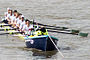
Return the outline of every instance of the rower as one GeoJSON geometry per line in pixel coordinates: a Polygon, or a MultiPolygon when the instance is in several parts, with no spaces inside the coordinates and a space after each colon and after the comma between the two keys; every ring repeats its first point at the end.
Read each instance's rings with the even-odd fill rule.
{"type": "Polygon", "coordinates": [[[17,13],[17,10],[14,10],[14,13],[17,13]]]}
{"type": "Polygon", "coordinates": [[[8,15],[6,19],[8,22],[8,24],[11,24],[12,16],[13,16],[12,13],[13,13],[11,9],[10,11],[10,15],[8,15]]]}
{"type": "Polygon", "coordinates": [[[15,25],[15,21],[17,18],[15,17],[19,15],[16,14],[18,13],[17,10],[14,10],[12,15],[11,18],[11,23],[10,23],[12,26],[13,28],[15,25]]]}
{"type": "Polygon", "coordinates": [[[5,19],[9,14],[10,16],[10,12],[11,8],[7,8],[7,12],[5,12],[5,19]]]}
{"type": "Polygon", "coordinates": [[[21,15],[21,20],[19,22],[20,24],[19,29],[21,32],[25,24],[25,20],[23,15],[21,15]]]}
{"type": "Polygon", "coordinates": [[[5,12],[5,19],[1,22],[3,22],[7,24],[8,24],[8,20],[7,20],[10,15],[11,8],[7,8],[7,12],[5,12]]]}
{"type": "Polygon", "coordinates": [[[21,22],[21,18],[22,14],[20,12],[18,18],[17,22],[16,27],[19,29],[21,22]]]}
{"type": "Polygon", "coordinates": [[[13,27],[17,27],[17,23],[19,19],[19,14],[18,11],[15,15],[15,18],[13,22],[13,27]]]}
{"type": "Polygon", "coordinates": [[[25,35],[26,34],[32,35],[31,34],[34,29],[33,30],[33,25],[29,23],[31,22],[27,19],[25,21],[26,26],[25,24],[22,30],[24,33],[25,31],[25,35]]]}
{"type": "Polygon", "coordinates": [[[13,12],[11,24],[13,25],[16,18],[16,16],[17,10],[14,10],[13,12]]]}

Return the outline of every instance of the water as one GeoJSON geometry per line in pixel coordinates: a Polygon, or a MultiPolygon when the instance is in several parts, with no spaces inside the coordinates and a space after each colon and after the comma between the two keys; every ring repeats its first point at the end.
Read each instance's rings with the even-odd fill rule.
{"type": "MultiPolygon", "coordinates": [[[[90,33],[90,25],[89,27],[90,21],[90,12],[89,14],[90,10],[90,0],[0,0],[0,17],[3,17],[3,13],[5,12],[7,7],[11,7],[12,9],[16,9],[23,14],[26,18],[31,19],[36,19],[34,20],[40,23],[59,26],[64,26],[74,29],[78,29],[82,32],[86,32],[90,33]]],[[[49,31],[49,34],[58,38],[59,38],[58,46],[60,49],[60,50],[64,56],[64,58],[62,58],[58,51],[45,52],[39,51],[35,49],[28,49],[24,47],[26,47],[24,41],[16,37],[13,37],[9,35],[6,35],[0,36],[0,60],[90,60],[90,35],[87,37],[82,37],[75,35],[66,34],[56,33],[50,33],[49,31]]]]}

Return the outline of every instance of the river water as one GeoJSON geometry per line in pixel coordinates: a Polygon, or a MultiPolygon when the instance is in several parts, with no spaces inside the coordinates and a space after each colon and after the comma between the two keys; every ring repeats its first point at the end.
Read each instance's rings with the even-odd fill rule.
{"type": "MultiPolygon", "coordinates": [[[[22,13],[26,18],[31,19],[35,19],[35,21],[41,23],[51,25],[59,26],[63,26],[68,27],[72,29],[78,29],[82,32],[90,33],[90,12],[89,14],[90,10],[90,0],[0,0],[0,17],[3,17],[7,7],[9,7],[13,9],[13,10],[15,9],[22,13]]],[[[87,37],[81,37],[77,35],[64,34],[58,33],[56,33],[52,32],[54,33],[49,32],[49,34],[58,38],[59,39],[58,44],[58,48],[59,46],[60,50],[64,56],[64,58],[61,56],[59,52],[55,51],[44,52],[34,49],[30,49],[26,48],[26,46],[23,40],[17,37],[14,37],[10,35],[0,35],[0,60],[90,60],[90,35],[87,37]]],[[[4,31],[0,32],[0,33],[4,33],[2,32],[4,31]]]]}

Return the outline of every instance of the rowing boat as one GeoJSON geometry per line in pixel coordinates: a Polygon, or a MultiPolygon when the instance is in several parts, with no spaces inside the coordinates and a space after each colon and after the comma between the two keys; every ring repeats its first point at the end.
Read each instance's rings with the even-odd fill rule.
{"type": "MultiPolygon", "coordinates": [[[[54,45],[50,39],[48,35],[45,35],[41,36],[29,37],[27,37],[29,38],[25,37],[25,42],[27,47],[30,48],[34,48],[39,49],[45,51],[51,51],[56,49],[54,45]]],[[[51,38],[52,38],[54,43],[57,45],[57,43],[58,39],[54,37],[51,36],[51,38]]]]}
{"type": "MultiPolygon", "coordinates": [[[[24,39],[26,44],[26,47],[29,48],[34,48],[44,51],[49,51],[56,50],[56,48],[52,42],[49,37],[49,35],[45,35],[37,36],[29,36],[23,35],[19,33],[17,33],[17,35],[20,39],[24,39]]],[[[50,36],[55,44],[56,46],[57,44],[58,39],[56,37],[50,36]]],[[[14,32],[12,33],[17,32],[19,32],[15,30],[10,30],[6,32],[10,33],[14,32]]],[[[4,27],[7,28],[7,27],[10,28],[12,27],[9,26],[4,27]]],[[[3,24],[5,23],[1,24],[1,25],[5,25],[3,24]]]]}

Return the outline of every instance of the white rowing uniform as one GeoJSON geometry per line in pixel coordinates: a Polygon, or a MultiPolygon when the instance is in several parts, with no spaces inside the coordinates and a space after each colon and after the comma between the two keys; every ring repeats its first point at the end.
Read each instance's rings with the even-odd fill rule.
{"type": "Polygon", "coordinates": [[[33,25],[30,24],[29,27],[26,25],[25,24],[22,30],[26,31],[30,31],[31,29],[32,27],[33,29],[33,25]]]}
{"type": "Polygon", "coordinates": [[[20,26],[21,20],[19,18],[17,21],[17,25],[18,23],[20,26]]]}
{"type": "Polygon", "coordinates": [[[16,17],[12,15],[11,17],[10,15],[11,24],[13,24],[16,18],[16,17]]]}
{"type": "Polygon", "coordinates": [[[21,29],[22,30],[25,24],[25,20],[23,21],[19,20],[21,21],[19,21],[20,25],[19,29],[21,29]]]}
{"type": "Polygon", "coordinates": [[[4,13],[5,15],[6,18],[8,15],[11,15],[7,12],[4,13]]]}
{"type": "Polygon", "coordinates": [[[7,8],[7,12],[3,13],[5,14],[5,21],[10,15],[10,13],[8,13],[8,10],[11,10],[11,8],[7,8]]]}
{"type": "Polygon", "coordinates": [[[24,30],[25,34],[32,35],[33,33],[33,31],[31,30],[33,27],[33,25],[29,25],[29,27],[26,25],[25,24],[22,30],[23,32],[24,30]]]}
{"type": "Polygon", "coordinates": [[[7,12],[3,13],[5,14],[5,21],[7,18],[7,12]]]}
{"type": "Polygon", "coordinates": [[[14,23],[14,24],[18,24],[17,23],[19,20],[19,18],[15,18],[14,23]]]}
{"type": "Polygon", "coordinates": [[[10,14],[7,14],[6,12],[5,19],[6,19],[10,18],[10,14]]]}

